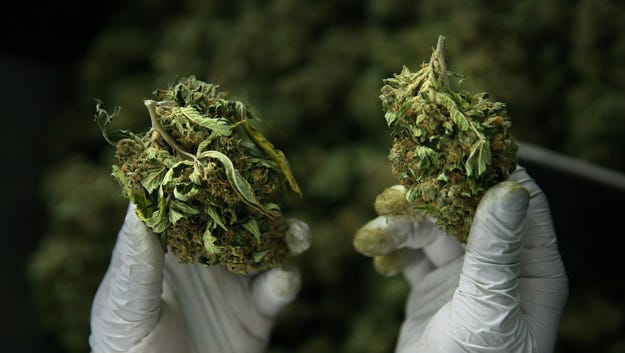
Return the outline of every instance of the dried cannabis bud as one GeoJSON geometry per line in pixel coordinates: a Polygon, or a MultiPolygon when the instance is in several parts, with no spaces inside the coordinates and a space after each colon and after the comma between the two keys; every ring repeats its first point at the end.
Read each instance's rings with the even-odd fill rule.
{"type": "Polygon", "coordinates": [[[218,86],[200,81],[192,76],[181,79],[168,89],[154,91],[155,100],[145,100],[152,126],[147,132],[138,134],[128,131],[108,132],[108,125],[119,109],[110,114],[103,110],[99,101],[96,107],[96,120],[107,140],[116,146],[116,156],[118,163],[114,165],[112,174],[122,187],[124,193],[136,207],[136,214],[159,238],[164,249],[172,251],[182,263],[224,264],[232,272],[244,274],[283,263],[288,252],[284,241],[287,225],[278,205],[287,191],[283,185],[288,183],[292,191],[301,194],[284,154],[278,150],[248,122],[255,118],[243,103],[225,99],[218,86]]]}
{"type": "Polygon", "coordinates": [[[423,210],[437,220],[437,227],[449,234],[455,236],[462,242],[466,242],[476,207],[486,190],[497,183],[506,180],[510,172],[515,169],[517,147],[510,133],[510,120],[504,103],[490,101],[486,93],[470,94],[457,85],[451,86],[450,77],[458,77],[447,71],[444,49],[444,37],[440,36],[437,45],[428,63],[424,63],[419,71],[415,73],[404,67],[401,73],[384,81],[380,97],[388,126],[394,139],[389,155],[393,173],[408,190],[406,197],[414,208],[423,210]]]}

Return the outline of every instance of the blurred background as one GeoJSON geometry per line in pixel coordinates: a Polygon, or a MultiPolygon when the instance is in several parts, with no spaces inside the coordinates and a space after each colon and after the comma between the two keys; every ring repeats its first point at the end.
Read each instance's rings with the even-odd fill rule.
{"type": "Polygon", "coordinates": [[[114,0],[90,2],[22,2],[3,14],[0,59],[0,91],[2,114],[2,224],[6,224],[3,241],[1,301],[4,313],[0,319],[3,352],[88,352],[89,312],[92,297],[107,266],[112,247],[127,203],[109,174],[114,150],[104,142],[92,120],[96,97],[104,100],[108,108],[123,106],[118,126],[139,131],[149,122],[142,102],[157,88],[164,88],[178,77],[193,74],[205,81],[219,84],[235,98],[252,105],[264,122],[256,125],[287,155],[303,189],[304,198],[291,206],[290,214],[309,223],[316,238],[311,250],[295,260],[303,274],[303,289],[297,301],[279,316],[269,353],[363,352],[374,353],[393,352],[408,288],[402,277],[384,278],[374,272],[370,260],[356,253],[350,244],[355,231],[374,215],[372,204],[376,194],[394,183],[386,157],[390,142],[378,96],[383,80],[407,65],[414,70],[428,58],[439,34],[446,35],[450,69],[469,77],[464,83],[470,91],[489,91],[493,98],[507,103],[513,122],[513,134],[525,144],[520,159],[549,196],[562,254],[571,280],[571,292],[559,332],[557,352],[625,352],[625,284],[623,246],[625,106],[625,3],[614,0],[510,0],[495,2],[480,0],[319,0],[219,1],[114,0]]]}

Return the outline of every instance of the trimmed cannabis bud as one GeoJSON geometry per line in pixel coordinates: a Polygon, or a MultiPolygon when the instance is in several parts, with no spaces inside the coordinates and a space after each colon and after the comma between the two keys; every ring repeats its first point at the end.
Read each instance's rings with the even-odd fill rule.
{"type": "Polygon", "coordinates": [[[462,242],[466,242],[476,207],[486,190],[497,183],[506,180],[509,174],[515,168],[517,147],[510,133],[511,124],[504,103],[490,101],[486,92],[472,95],[458,87],[452,87],[449,78],[457,76],[447,72],[444,49],[444,39],[441,35],[429,63],[424,63],[419,71],[415,73],[404,67],[401,73],[384,80],[380,98],[385,112],[385,117],[394,139],[389,155],[393,173],[408,190],[406,198],[415,208],[424,210],[430,215],[437,219],[437,227],[449,234],[455,236],[462,242]]]}
{"type": "Polygon", "coordinates": [[[299,188],[292,174],[284,154],[278,150],[248,122],[254,117],[243,103],[225,99],[218,86],[200,81],[191,76],[181,79],[168,89],[154,91],[157,101],[145,100],[152,126],[148,132],[138,134],[128,131],[108,132],[108,125],[119,109],[110,114],[101,108],[99,100],[96,109],[96,120],[107,140],[116,146],[117,164],[113,166],[113,175],[122,187],[124,193],[136,207],[137,216],[159,237],[164,250],[170,249],[182,264],[196,261],[209,265],[221,263],[234,273],[247,273],[283,263],[288,252],[284,239],[287,229],[286,220],[282,217],[278,204],[286,191],[281,186],[285,180],[292,190],[300,194],[299,188]]]}

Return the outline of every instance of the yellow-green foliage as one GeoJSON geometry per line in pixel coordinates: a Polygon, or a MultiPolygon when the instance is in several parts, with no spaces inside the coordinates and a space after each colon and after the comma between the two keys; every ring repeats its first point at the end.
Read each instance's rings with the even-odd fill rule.
{"type": "MultiPolygon", "coordinates": [[[[113,175],[121,186],[125,195],[136,207],[137,216],[158,236],[165,251],[170,250],[183,263],[199,262],[208,265],[222,264],[234,272],[244,274],[282,264],[288,254],[284,239],[287,229],[279,204],[286,189],[279,184],[288,182],[296,193],[299,189],[284,155],[250,125],[248,119],[254,118],[243,103],[225,99],[218,86],[200,81],[191,76],[179,80],[167,89],[154,91],[157,101],[145,100],[152,126],[147,132],[117,131],[121,139],[115,143],[117,162],[113,167],[113,175]]],[[[105,138],[110,142],[113,134],[107,130],[114,116],[102,109],[98,102],[96,118],[105,138]]]]}
{"type": "MultiPolygon", "coordinates": [[[[309,222],[315,239],[309,251],[295,259],[303,272],[303,287],[297,301],[278,317],[269,351],[294,353],[339,352],[377,353],[392,352],[401,320],[407,287],[400,278],[382,279],[373,271],[369,260],[353,251],[352,236],[375,213],[372,204],[377,194],[394,183],[386,156],[391,142],[378,98],[381,82],[404,65],[416,67],[431,54],[428,44],[440,33],[454,39],[447,46],[453,69],[467,74],[466,88],[489,91],[494,99],[505,102],[514,121],[513,134],[518,138],[625,170],[621,141],[625,140],[625,56],[624,3],[613,0],[508,0],[504,1],[412,0],[224,1],[186,0],[133,0],[105,6],[111,11],[107,21],[82,57],[76,79],[76,104],[50,122],[50,132],[48,147],[50,167],[67,169],[66,181],[81,181],[82,175],[66,157],[79,152],[89,158],[83,163],[99,170],[112,186],[113,193],[81,201],[61,192],[48,207],[48,215],[64,232],[50,230],[39,254],[43,257],[48,245],[64,241],[59,234],[103,240],[101,263],[89,263],[89,270],[99,274],[106,268],[108,251],[122,222],[125,203],[107,173],[112,162],[112,153],[91,121],[94,96],[124,108],[118,127],[138,132],[149,127],[143,102],[155,87],[165,87],[178,77],[193,74],[204,81],[217,82],[237,99],[255,104],[251,109],[261,112],[262,132],[288,155],[305,195],[288,214],[309,222]],[[84,211],[82,218],[64,219],[54,210],[59,202],[79,204],[63,209],[84,211]],[[108,202],[118,212],[102,211],[96,202],[108,202]],[[73,224],[105,224],[104,228],[74,228],[73,224]]],[[[48,294],[48,322],[55,322],[56,333],[69,332],[84,338],[65,345],[74,352],[86,352],[87,312],[73,316],[79,323],[70,324],[57,315],[77,312],[76,307],[89,308],[91,296],[67,299],[65,290],[48,294]]],[[[67,265],[36,279],[34,284],[61,281],[73,268],[67,265]]],[[[93,294],[99,277],[65,284],[93,294]]],[[[75,257],[87,257],[79,248],[72,252],[75,257]]]]}
{"type": "Polygon", "coordinates": [[[392,172],[407,189],[407,199],[415,208],[423,210],[437,219],[437,226],[448,234],[455,236],[462,242],[466,242],[476,207],[486,190],[497,183],[505,180],[516,165],[516,154],[517,148],[510,131],[511,123],[503,103],[490,101],[486,93],[472,95],[450,82],[450,77],[455,79],[447,69],[444,48],[444,37],[440,36],[438,45],[429,62],[424,63],[419,71],[413,73],[406,67],[392,78],[386,79],[381,91],[381,98],[386,120],[394,139],[389,156],[392,166],[392,172]]]}

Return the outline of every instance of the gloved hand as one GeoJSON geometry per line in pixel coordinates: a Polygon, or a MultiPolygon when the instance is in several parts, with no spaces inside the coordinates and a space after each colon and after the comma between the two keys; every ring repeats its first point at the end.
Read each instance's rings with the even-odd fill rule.
{"type": "MultiPolygon", "coordinates": [[[[553,352],[560,316],[568,295],[568,281],[558,248],[546,197],[525,170],[519,167],[508,180],[493,187],[482,198],[475,215],[466,248],[454,238],[446,235],[436,228],[434,220],[416,215],[392,216],[381,216],[362,227],[353,241],[358,250],[375,258],[374,263],[379,270],[389,274],[402,271],[411,288],[405,312],[406,316],[400,332],[396,352],[453,353],[459,352],[544,353],[553,352]]],[[[401,188],[394,187],[393,192],[401,194],[401,188]]]]}
{"type": "MultiPolygon", "coordinates": [[[[97,292],[92,306],[90,346],[94,353],[130,352],[199,353],[262,352],[266,347],[274,317],[283,307],[294,299],[300,288],[300,273],[293,267],[284,266],[266,271],[252,277],[233,274],[221,266],[207,266],[199,264],[182,264],[170,253],[164,255],[159,240],[140,222],[131,205],[119,234],[108,270],[97,292]]],[[[304,222],[289,219],[289,230],[286,235],[287,245],[293,254],[303,252],[310,244],[310,230],[304,222]]]]}

